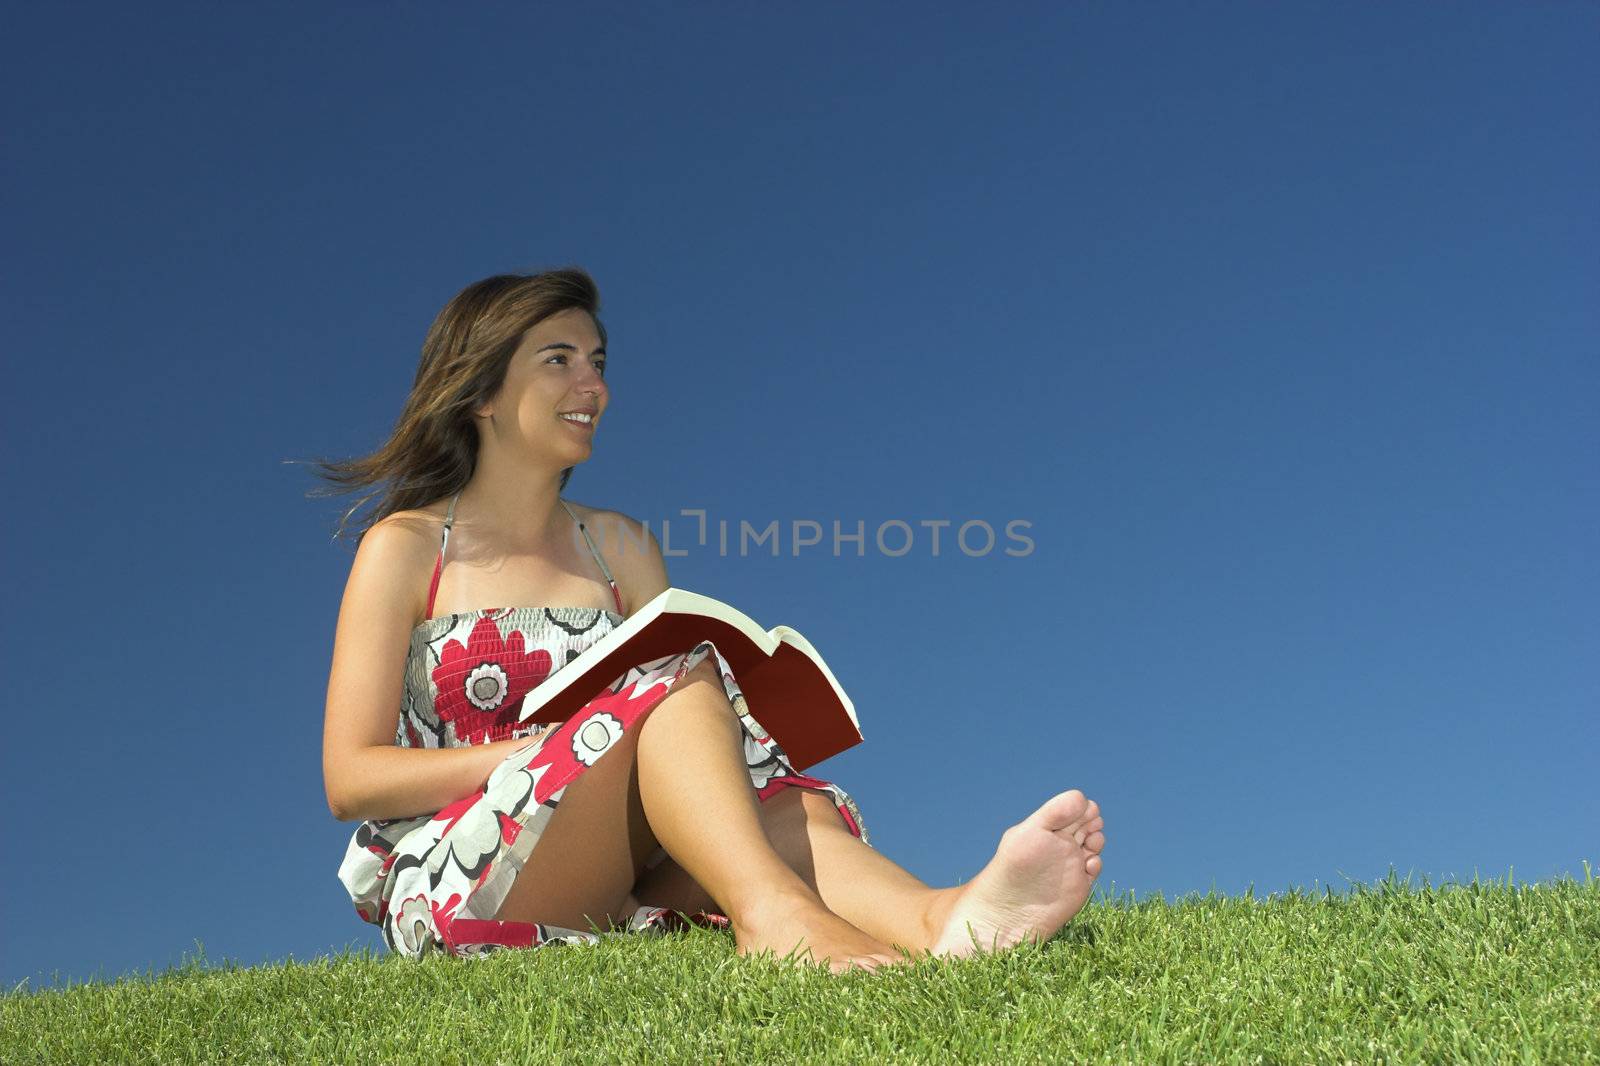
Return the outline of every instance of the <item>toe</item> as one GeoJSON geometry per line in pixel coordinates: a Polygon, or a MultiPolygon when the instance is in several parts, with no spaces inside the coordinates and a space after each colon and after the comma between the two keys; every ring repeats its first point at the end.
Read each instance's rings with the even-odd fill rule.
{"type": "Polygon", "coordinates": [[[1091,821],[1075,823],[1063,830],[1058,831],[1058,835],[1070,836],[1079,846],[1088,846],[1087,841],[1103,827],[1103,819],[1097,818],[1091,821]]]}
{"type": "Polygon", "coordinates": [[[1105,843],[1105,836],[1103,832],[1095,831],[1087,836],[1087,837],[1082,843],[1086,850],[1094,853],[1098,853],[1102,851],[1105,843]]]}
{"type": "Polygon", "coordinates": [[[1027,820],[1052,832],[1067,828],[1083,818],[1086,799],[1081,791],[1074,789],[1056,795],[1042,805],[1027,820]]]}
{"type": "Polygon", "coordinates": [[[1086,860],[1085,869],[1090,877],[1097,877],[1101,871],[1103,864],[1099,855],[1092,855],[1086,860]]]}
{"type": "Polygon", "coordinates": [[[1079,843],[1082,843],[1083,837],[1101,827],[1097,822],[1103,823],[1098,814],[1098,805],[1092,801],[1086,801],[1085,809],[1067,828],[1069,832],[1075,836],[1079,843]]]}

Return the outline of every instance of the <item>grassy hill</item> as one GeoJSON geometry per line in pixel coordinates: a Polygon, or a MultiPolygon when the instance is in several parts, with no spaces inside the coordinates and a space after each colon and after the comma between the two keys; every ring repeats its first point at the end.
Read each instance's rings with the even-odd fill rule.
{"type": "Polygon", "coordinates": [[[618,939],[596,947],[507,952],[483,960],[408,959],[364,952],[254,968],[185,966],[140,979],[9,994],[0,1000],[0,1059],[7,1063],[190,1062],[440,1063],[615,1062],[1317,1062],[1399,1061],[1600,1063],[1600,883],[1585,863],[1585,879],[1516,885],[1512,881],[1413,887],[1395,877],[1342,894],[1292,891],[1275,896],[1096,899],[1054,941],[976,960],[918,963],[874,974],[831,975],[735,956],[730,934],[696,929],[658,939],[618,939]]]}

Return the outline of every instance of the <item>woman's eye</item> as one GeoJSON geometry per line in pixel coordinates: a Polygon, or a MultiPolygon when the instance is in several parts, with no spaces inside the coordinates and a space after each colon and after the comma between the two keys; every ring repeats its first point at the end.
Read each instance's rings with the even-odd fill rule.
{"type": "MultiPolygon", "coordinates": [[[[595,361],[597,372],[604,376],[607,360],[603,359],[595,361]]],[[[548,358],[546,363],[557,360],[564,360],[568,358],[565,354],[558,354],[548,358]]]]}

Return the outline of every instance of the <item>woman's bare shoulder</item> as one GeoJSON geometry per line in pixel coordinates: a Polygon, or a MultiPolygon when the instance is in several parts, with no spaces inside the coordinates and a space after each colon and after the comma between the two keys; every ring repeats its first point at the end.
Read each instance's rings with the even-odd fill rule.
{"type": "Polygon", "coordinates": [[[385,530],[384,537],[413,541],[420,545],[435,544],[440,540],[448,501],[444,500],[415,508],[395,511],[373,523],[367,532],[371,533],[380,529],[385,530]]]}
{"type": "Polygon", "coordinates": [[[568,500],[570,504],[611,566],[619,583],[625,586],[625,593],[635,590],[639,585],[648,583],[649,575],[653,573],[653,537],[646,524],[619,510],[586,505],[568,500]]]}
{"type": "Polygon", "coordinates": [[[398,595],[404,590],[407,606],[413,625],[423,619],[430,576],[436,561],[443,524],[443,514],[430,515],[425,507],[414,510],[393,512],[371,523],[361,534],[352,571],[365,575],[363,583],[370,587],[376,584],[398,595]]]}
{"type": "Polygon", "coordinates": [[[609,532],[626,530],[637,534],[642,532],[644,524],[618,510],[583,504],[573,500],[566,500],[586,526],[595,529],[603,529],[609,532]]]}
{"type": "Polygon", "coordinates": [[[396,511],[377,520],[362,535],[362,545],[372,544],[368,551],[379,551],[388,561],[387,565],[393,569],[392,580],[409,586],[422,582],[418,609],[425,609],[425,599],[428,580],[440,550],[444,519],[443,505],[429,505],[413,509],[396,511]]]}

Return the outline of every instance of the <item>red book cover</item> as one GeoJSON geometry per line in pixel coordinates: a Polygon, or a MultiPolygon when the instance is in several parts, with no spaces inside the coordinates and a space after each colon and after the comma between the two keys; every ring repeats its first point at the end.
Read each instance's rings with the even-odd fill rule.
{"type": "Polygon", "coordinates": [[[669,588],[647,603],[615,629],[525,695],[518,719],[543,723],[564,721],[633,666],[689,651],[702,641],[711,641],[726,660],[744,694],[751,716],[766,729],[799,771],[860,743],[862,739],[854,706],[816,649],[798,632],[784,625],[767,630],[727,603],[679,588],[669,588]]]}

